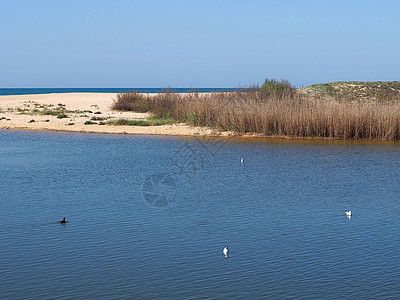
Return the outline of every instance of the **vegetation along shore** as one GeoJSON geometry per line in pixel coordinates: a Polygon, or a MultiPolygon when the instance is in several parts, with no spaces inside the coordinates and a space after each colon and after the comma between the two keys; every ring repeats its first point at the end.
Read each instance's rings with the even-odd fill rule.
{"type": "Polygon", "coordinates": [[[400,139],[400,82],[342,82],[309,86],[305,88],[296,89],[287,81],[283,80],[279,81],[266,79],[262,87],[253,87],[225,93],[194,93],[180,94],[169,91],[154,96],[140,94],[135,92],[119,94],[113,105],[113,109],[125,111],[150,112],[159,119],[172,119],[197,126],[204,126],[245,134],[251,133],[266,136],[298,138],[315,138],[353,140],[365,139],[378,140],[392,140],[396,141],[400,139]]]}
{"type": "Polygon", "coordinates": [[[17,129],[75,131],[88,132],[154,134],[244,136],[357,140],[363,139],[400,141],[400,82],[339,82],[314,85],[297,89],[285,80],[266,79],[263,85],[226,92],[200,93],[177,93],[171,90],[155,94],[141,94],[135,91],[116,94],[94,94],[80,93],[36,95],[0,96],[0,128],[17,129]]]}

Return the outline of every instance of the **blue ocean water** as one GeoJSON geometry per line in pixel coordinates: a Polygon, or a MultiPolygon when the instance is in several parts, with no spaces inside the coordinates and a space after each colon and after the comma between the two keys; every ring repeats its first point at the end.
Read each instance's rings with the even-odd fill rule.
{"type": "MultiPolygon", "coordinates": [[[[117,93],[122,92],[137,91],[143,93],[156,93],[161,92],[167,90],[164,88],[0,88],[0,95],[13,95],[36,94],[63,93],[74,93],[78,92],[95,93],[117,93]]],[[[178,92],[182,93],[191,92],[213,92],[230,91],[234,91],[234,88],[172,88],[172,90],[178,92]]]]}
{"type": "Polygon", "coordinates": [[[396,143],[260,140],[88,134],[0,130],[0,298],[5,299],[318,299],[398,299],[400,295],[400,145],[396,143]],[[231,254],[226,259],[221,251],[227,244],[231,254]],[[343,212],[349,208],[354,212],[350,220],[343,212]],[[58,223],[65,215],[69,224],[58,223]]]}

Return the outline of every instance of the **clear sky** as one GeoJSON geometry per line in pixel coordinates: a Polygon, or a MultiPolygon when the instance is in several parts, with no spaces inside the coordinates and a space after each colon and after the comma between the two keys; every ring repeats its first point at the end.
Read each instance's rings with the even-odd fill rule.
{"type": "Polygon", "coordinates": [[[190,87],[240,87],[261,83],[266,78],[288,79],[296,86],[335,81],[377,81],[400,80],[400,0],[369,1],[281,0],[268,1],[254,0],[167,0],[163,1],[93,0],[0,0],[0,87],[190,87]]]}

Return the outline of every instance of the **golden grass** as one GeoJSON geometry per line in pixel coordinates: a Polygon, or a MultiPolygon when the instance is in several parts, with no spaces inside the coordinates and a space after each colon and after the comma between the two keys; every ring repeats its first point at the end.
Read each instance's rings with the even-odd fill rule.
{"type": "Polygon", "coordinates": [[[140,100],[140,107],[152,112],[159,118],[172,117],[178,120],[200,126],[207,126],[244,133],[258,133],[268,136],[281,136],[301,138],[321,138],[351,140],[365,139],[384,140],[400,140],[400,99],[397,95],[384,102],[362,101],[326,101],[322,99],[312,99],[296,93],[277,97],[273,94],[266,97],[257,91],[242,91],[221,93],[199,94],[195,93],[187,94],[179,94],[168,91],[155,96],[134,97],[140,100]]]}

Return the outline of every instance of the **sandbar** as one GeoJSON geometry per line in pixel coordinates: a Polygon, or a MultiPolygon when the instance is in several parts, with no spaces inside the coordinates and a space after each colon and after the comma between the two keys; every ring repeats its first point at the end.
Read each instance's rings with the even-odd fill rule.
{"type": "Polygon", "coordinates": [[[113,102],[117,95],[113,93],[53,93],[51,94],[11,95],[4,95],[0,96],[0,129],[36,130],[45,131],[61,131],[95,133],[125,134],[162,135],[191,136],[230,136],[234,135],[232,132],[216,130],[211,128],[191,126],[183,123],[169,125],[151,126],[137,126],[105,125],[99,125],[99,119],[103,119],[105,124],[108,120],[124,119],[133,120],[145,120],[151,115],[148,113],[126,112],[115,111],[111,109],[113,102]],[[60,118],[55,114],[43,114],[44,110],[51,111],[58,110],[63,109],[68,117],[60,118]],[[85,125],[86,121],[91,121],[96,124],[85,125]]]}

